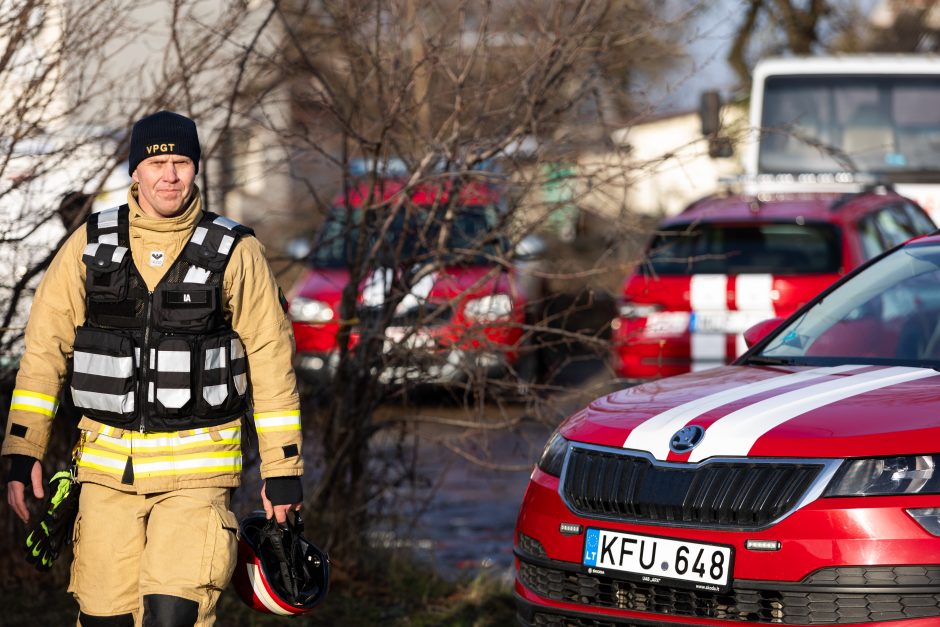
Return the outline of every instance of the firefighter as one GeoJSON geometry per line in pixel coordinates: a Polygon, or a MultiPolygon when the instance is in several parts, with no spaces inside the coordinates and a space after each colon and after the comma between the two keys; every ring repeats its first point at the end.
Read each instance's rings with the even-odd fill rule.
{"type": "Polygon", "coordinates": [[[302,505],[302,467],[299,401],[292,365],[293,337],[276,282],[261,245],[248,228],[204,210],[195,178],[201,161],[196,123],[181,115],[161,110],[134,123],[128,167],[132,178],[126,205],[91,215],[56,254],[35,295],[25,335],[25,350],[17,377],[1,454],[11,458],[6,500],[23,522],[30,522],[24,493],[44,498],[41,464],[65,382],[81,415],[76,477],[81,489],[73,535],[74,553],[69,590],[79,603],[79,625],[86,627],[212,625],[218,596],[231,577],[236,558],[237,520],[229,507],[231,491],[240,481],[242,420],[253,419],[261,455],[261,501],[267,516],[282,522],[302,505]]]}

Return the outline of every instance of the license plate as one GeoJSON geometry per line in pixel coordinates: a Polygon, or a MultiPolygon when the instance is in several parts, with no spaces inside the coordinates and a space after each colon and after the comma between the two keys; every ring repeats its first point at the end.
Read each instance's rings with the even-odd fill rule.
{"type": "Polygon", "coordinates": [[[583,563],[591,573],[606,574],[608,570],[629,575],[633,579],[652,584],[662,584],[664,580],[695,589],[717,592],[727,590],[731,579],[733,552],[732,547],[591,528],[586,533],[583,563]]]}

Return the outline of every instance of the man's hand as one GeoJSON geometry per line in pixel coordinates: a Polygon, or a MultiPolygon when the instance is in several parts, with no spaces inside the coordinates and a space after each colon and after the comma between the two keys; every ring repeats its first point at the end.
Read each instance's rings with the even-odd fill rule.
{"type": "Polygon", "coordinates": [[[273,516],[278,524],[286,524],[288,513],[292,511],[300,511],[302,504],[301,502],[283,505],[273,505],[266,495],[266,484],[263,484],[261,492],[261,499],[266,516],[269,520],[273,516]]]}
{"type": "MultiPolygon", "coordinates": [[[[23,482],[11,480],[7,485],[7,502],[11,506],[18,517],[25,523],[29,522],[30,515],[26,505],[25,495],[26,487],[23,482]]],[[[32,467],[30,475],[33,494],[36,499],[43,499],[44,497],[42,470],[40,462],[36,460],[32,467]]]]}

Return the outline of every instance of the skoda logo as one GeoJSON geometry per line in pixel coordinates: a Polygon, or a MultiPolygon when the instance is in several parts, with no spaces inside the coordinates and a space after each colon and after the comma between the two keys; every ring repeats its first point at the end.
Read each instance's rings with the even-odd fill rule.
{"type": "Polygon", "coordinates": [[[670,450],[675,453],[679,454],[683,454],[688,452],[695,448],[702,440],[706,432],[701,426],[695,425],[684,427],[675,433],[670,440],[670,450]]]}

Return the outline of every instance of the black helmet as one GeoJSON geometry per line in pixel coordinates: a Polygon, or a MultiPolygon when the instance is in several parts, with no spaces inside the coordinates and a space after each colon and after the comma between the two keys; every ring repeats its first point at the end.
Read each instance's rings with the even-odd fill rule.
{"type": "Polygon", "coordinates": [[[304,614],[314,609],[326,596],[329,580],[329,557],[302,536],[303,524],[300,513],[296,511],[293,524],[278,525],[273,518],[269,520],[263,511],[254,511],[241,521],[237,562],[233,580],[239,596],[246,605],[263,613],[286,615],[304,614]]]}

